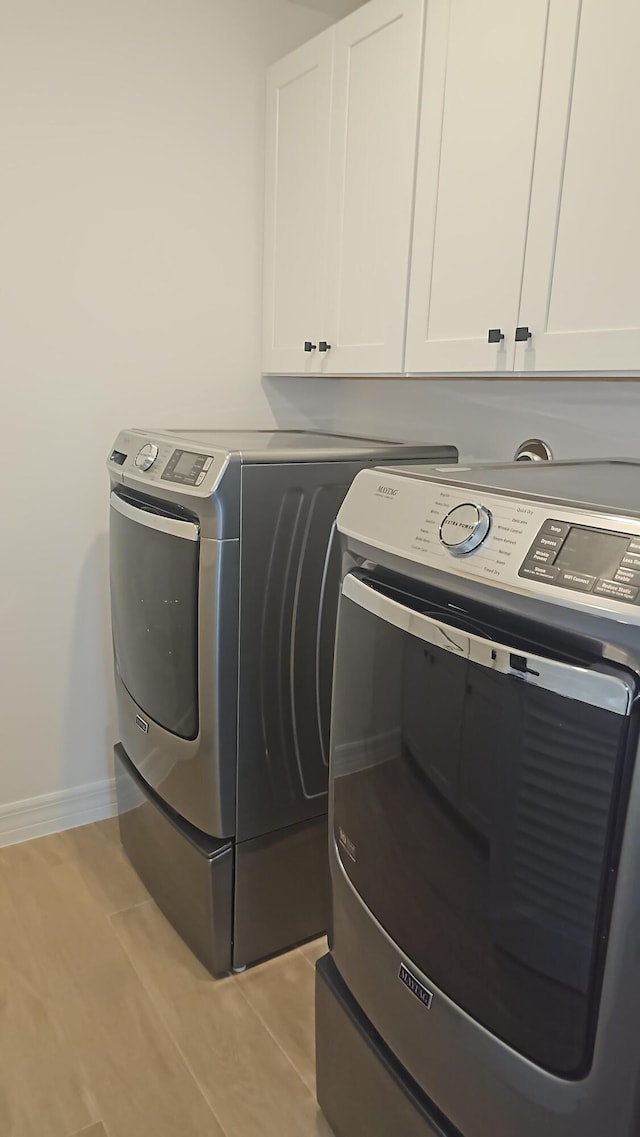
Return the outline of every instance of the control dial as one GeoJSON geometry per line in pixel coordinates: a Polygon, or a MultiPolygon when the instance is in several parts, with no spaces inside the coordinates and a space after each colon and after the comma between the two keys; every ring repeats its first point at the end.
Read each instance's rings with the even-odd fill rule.
{"type": "Polygon", "coordinates": [[[446,514],[441,524],[439,534],[441,543],[454,555],[464,555],[472,552],[482,544],[490,531],[492,520],[490,511],[484,506],[471,503],[464,503],[453,508],[450,512],[446,514]]]}
{"type": "Polygon", "coordinates": [[[146,443],[138,452],[135,458],[135,464],[137,468],[143,471],[149,470],[156,460],[159,450],[158,446],[152,443],[146,443]]]}

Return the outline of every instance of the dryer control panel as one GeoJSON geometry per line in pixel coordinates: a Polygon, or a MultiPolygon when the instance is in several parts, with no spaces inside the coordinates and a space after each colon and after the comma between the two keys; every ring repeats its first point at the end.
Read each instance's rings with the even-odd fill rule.
{"type": "Polygon", "coordinates": [[[604,596],[629,603],[637,603],[640,592],[640,538],[631,537],[627,534],[567,523],[556,519],[547,519],[540,529],[519,570],[519,576],[570,590],[604,596]]]}
{"type": "Polygon", "coordinates": [[[446,478],[447,470],[432,468],[424,475],[417,476],[392,469],[364,470],[357,475],[338,514],[338,529],[348,540],[349,549],[368,560],[379,561],[386,554],[454,576],[462,576],[493,586],[576,608],[599,608],[640,625],[640,518],[506,495],[492,488],[464,486],[446,478]]]}

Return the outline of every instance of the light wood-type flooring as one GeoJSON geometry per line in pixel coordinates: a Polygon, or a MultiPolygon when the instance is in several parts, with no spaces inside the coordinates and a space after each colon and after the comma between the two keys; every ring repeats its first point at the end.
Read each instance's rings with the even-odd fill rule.
{"type": "Polygon", "coordinates": [[[186,948],[148,896],[120,848],[115,819],[0,850],[0,1137],[332,1137],[314,1099],[314,961],[326,949],[320,940],[237,975],[214,981],[186,948]]]}

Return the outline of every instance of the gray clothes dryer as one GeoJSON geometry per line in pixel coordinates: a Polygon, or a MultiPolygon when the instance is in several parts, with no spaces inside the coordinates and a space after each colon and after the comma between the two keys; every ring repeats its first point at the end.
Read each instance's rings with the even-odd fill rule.
{"type": "Polygon", "coordinates": [[[243,966],[322,931],[327,925],[328,897],[326,818],[331,677],[339,576],[339,552],[332,538],[336,514],[354,475],[365,466],[384,461],[455,461],[455,447],[404,444],[299,431],[125,431],[119,435],[107,461],[111,480],[110,569],[113,639],[120,742],[115,749],[120,833],[126,852],[160,907],[206,966],[215,974],[243,966]]]}
{"type": "Polygon", "coordinates": [[[330,794],[331,948],[317,971],[317,1083],[320,1103],[338,1137],[637,1137],[640,1129],[640,778],[637,759],[640,722],[640,462],[607,460],[444,469],[390,468],[359,473],[338,515],[343,553],[332,708],[330,794]]]}

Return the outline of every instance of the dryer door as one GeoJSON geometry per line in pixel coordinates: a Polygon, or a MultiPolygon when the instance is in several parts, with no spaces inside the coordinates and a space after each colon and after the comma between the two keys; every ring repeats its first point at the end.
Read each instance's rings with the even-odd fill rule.
{"type": "Polygon", "coordinates": [[[635,687],[632,675],[601,665],[575,665],[480,635],[452,611],[434,618],[423,600],[391,593],[351,574],[344,581],[337,640],[331,763],[334,835],[341,862],[356,891],[407,959],[482,1026],[543,1067],[565,1076],[576,1076],[588,1066],[601,974],[601,951],[612,875],[612,835],[635,687]]]}

